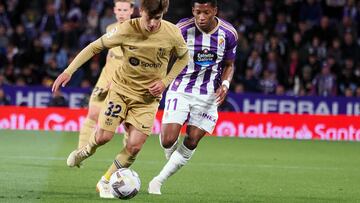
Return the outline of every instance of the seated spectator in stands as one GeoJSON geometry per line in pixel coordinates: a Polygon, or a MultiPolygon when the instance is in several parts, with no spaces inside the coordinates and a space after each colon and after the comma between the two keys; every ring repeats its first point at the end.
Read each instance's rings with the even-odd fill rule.
{"type": "Polygon", "coordinates": [[[250,55],[246,64],[246,68],[249,69],[249,68],[253,70],[253,73],[256,78],[260,78],[260,76],[263,70],[263,66],[261,56],[260,58],[259,54],[257,50],[252,50],[250,55]]]}
{"type": "Polygon", "coordinates": [[[329,56],[330,55],[333,56],[335,60],[336,61],[338,62],[342,60],[342,59],[341,42],[339,38],[335,38],[331,43],[329,47],[327,52],[329,56]]]}
{"type": "Polygon", "coordinates": [[[268,53],[272,51],[276,52],[280,58],[284,59],[286,55],[286,48],[284,42],[280,41],[279,37],[275,35],[271,35],[269,40],[265,43],[265,52],[268,53]]]}
{"type": "Polygon", "coordinates": [[[298,50],[294,49],[290,52],[289,58],[286,64],[287,64],[284,71],[286,76],[284,79],[285,82],[284,83],[286,89],[289,89],[293,87],[295,82],[295,78],[298,73],[300,72],[301,66],[300,60],[299,58],[299,54],[298,50]]]}
{"type": "Polygon", "coordinates": [[[46,31],[48,32],[52,35],[56,33],[60,28],[62,24],[61,17],[59,13],[58,14],[55,7],[53,3],[48,2],[46,6],[46,10],[42,17],[41,16],[41,20],[38,30],[39,28],[40,33],[44,32],[42,31],[46,31]]]}
{"type": "Polygon", "coordinates": [[[245,71],[245,75],[242,79],[240,83],[240,85],[241,83],[245,92],[260,92],[259,83],[259,79],[256,78],[254,74],[254,70],[251,68],[247,68],[245,71]]]}
{"type": "Polygon", "coordinates": [[[286,94],[285,87],[282,85],[277,85],[276,88],[275,95],[281,96],[286,94]]]}
{"type": "Polygon", "coordinates": [[[351,89],[352,92],[356,92],[355,91],[357,87],[357,83],[354,72],[355,66],[354,62],[352,58],[347,58],[345,61],[344,65],[341,69],[341,72],[337,75],[339,76],[338,81],[338,87],[339,95],[346,96],[346,93],[347,89],[351,89]]]}
{"type": "Polygon", "coordinates": [[[312,91],[313,95],[322,96],[336,96],[337,94],[336,80],[336,76],[332,73],[331,72],[329,65],[327,63],[323,63],[322,68],[320,73],[316,75],[313,81],[313,89],[312,91]]]}
{"type": "Polygon", "coordinates": [[[306,0],[306,2],[301,6],[300,13],[300,20],[302,20],[306,21],[311,25],[313,25],[319,22],[321,17],[323,13],[323,10],[321,6],[320,2],[319,2],[315,0],[306,0]]]}
{"type": "Polygon", "coordinates": [[[335,26],[330,24],[330,20],[329,17],[325,16],[322,16],[320,21],[319,25],[317,25],[312,28],[312,32],[313,36],[316,36],[321,39],[321,41],[325,43],[326,45],[330,45],[333,39],[339,36],[338,35],[337,29],[335,29],[335,26]]]}
{"type": "Polygon", "coordinates": [[[352,88],[348,87],[349,88],[346,88],[344,92],[345,92],[344,95],[346,97],[353,97],[354,96],[354,92],[353,92],[352,88]]]}
{"type": "Polygon", "coordinates": [[[244,85],[240,83],[236,84],[235,83],[234,89],[233,91],[235,92],[233,93],[240,94],[245,92],[244,87],[244,85]]]}
{"type": "Polygon", "coordinates": [[[308,65],[306,65],[302,67],[300,73],[295,77],[294,88],[293,87],[294,95],[301,96],[303,96],[310,95],[313,88],[312,87],[313,73],[310,66],[308,65]]]}
{"type": "Polygon", "coordinates": [[[345,58],[351,57],[352,58],[355,60],[359,60],[360,56],[360,48],[351,32],[346,32],[344,36],[343,41],[344,41],[342,47],[342,57],[345,58]]]}
{"type": "Polygon", "coordinates": [[[274,94],[277,86],[278,84],[278,82],[276,78],[276,73],[272,72],[271,72],[268,70],[264,70],[263,72],[263,76],[260,81],[260,88],[263,94],[274,94]]]}
{"type": "Polygon", "coordinates": [[[61,91],[57,91],[53,93],[52,97],[47,106],[50,107],[67,107],[69,106],[68,102],[63,95],[61,91]]]}
{"type": "Polygon", "coordinates": [[[360,87],[357,87],[355,91],[355,96],[358,98],[360,98],[360,87]]]}
{"type": "Polygon", "coordinates": [[[6,95],[3,89],[1,87],[0,90],[0,106],[8,105],[12,104],[10,102],[10,97],[6,95]]]}

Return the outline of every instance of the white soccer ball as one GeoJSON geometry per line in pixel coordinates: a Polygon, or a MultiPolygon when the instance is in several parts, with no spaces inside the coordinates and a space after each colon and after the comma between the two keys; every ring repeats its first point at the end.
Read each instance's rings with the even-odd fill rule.
{"type": "Polygon", "coordinates": [[[121,168],[123,169],[119,169],[114,173],[112,175],[109,182],[111,187],[111,191],[114,196],[120,199],[130,199],[132,198],[139,192],[141,184],[140,179],[137,173],[133,170],[129,168],[121,168]]]}

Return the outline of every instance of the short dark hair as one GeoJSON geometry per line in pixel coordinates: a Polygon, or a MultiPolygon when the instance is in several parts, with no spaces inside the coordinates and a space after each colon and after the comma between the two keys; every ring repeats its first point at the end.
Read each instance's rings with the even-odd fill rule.
{"type": "Polygon", "coordinates": [[[210,3],[213,7],[217,7],[217,0],[192,0],[191,3],[191,4],[193,7],[195,3],[203,4],[210,3]]]}
{"type": "Polygon", "coordinates": [[[169,0],[141,0],[141,4],[140,7],[150,15],[148,16],[154,16],[161,13],[166,13],[168,9],[169,5],[169,0]]]}

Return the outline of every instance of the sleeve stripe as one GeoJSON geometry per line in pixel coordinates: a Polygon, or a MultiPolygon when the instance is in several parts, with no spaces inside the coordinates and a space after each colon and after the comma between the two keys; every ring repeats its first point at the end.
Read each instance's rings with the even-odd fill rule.
{"type": "Polygon", "coordinates": [[[231,32],[234,36],[236,40],[238,40],[238,36],[237,32],[234,27],[233,27],[229,25],[228,25],[222,21],[221,20],[221,25],[226,29],[231,32]]]}
{"type": "Polygon", "coordinates": [[[192,18],[190,19],[185,21],[181,23],[177,24],[177,27],[182,28],[186,27],[188,25],[192,24],[194,22],[194,18],[192,18]]]}

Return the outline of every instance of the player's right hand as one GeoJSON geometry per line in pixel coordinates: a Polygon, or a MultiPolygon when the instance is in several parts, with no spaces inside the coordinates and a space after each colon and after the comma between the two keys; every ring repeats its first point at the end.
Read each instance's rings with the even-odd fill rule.
{"type": "Polygon", "coordinates": [[[63,73],[60,74],[57,78],[53,84],[52,88],[52,92],[54,92],[58,90],[61,84],[62,88],[63,87],[70,81],[71,77],[68,73],[63,72],[63,73]]]}

